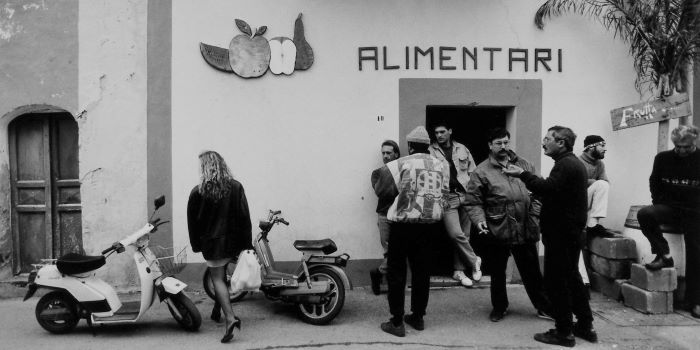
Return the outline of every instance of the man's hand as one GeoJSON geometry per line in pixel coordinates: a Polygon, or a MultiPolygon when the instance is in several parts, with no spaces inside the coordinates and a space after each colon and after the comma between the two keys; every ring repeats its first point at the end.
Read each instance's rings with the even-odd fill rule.
{"type": "Polygon", "coordinates": [[[477,222],[477,227],[479,230],[479,234],[488,234],[489,232],[487,224],[485,221],[483,221],[478,223],[477,222]]]}
{"type": "Polygon", "coordinates": [[[509,163],[508,167],[502,169],[503,173],[504,173],[509,176],[513,176],[516,177],[525,171],[520,167],[509,163]]]}

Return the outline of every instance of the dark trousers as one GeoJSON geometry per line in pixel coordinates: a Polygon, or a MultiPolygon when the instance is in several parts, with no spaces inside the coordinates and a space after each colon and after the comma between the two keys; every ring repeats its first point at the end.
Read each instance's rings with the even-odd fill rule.
{"type": "Polygon", "coordinates": [[[686,285],[685,300],[692,305],[700,305],[700,213],[673,207],[666,205],[653,205],[644,207],[638,212],[637,216],[642,233],[646,236],[650,243],[652,253],[657,254],[669,254],[670,250],[667,242],[660,228],[661,224],[673,224],[678,227],[683,231],[685,243],[686,267],[686,285]]]}
{"type": "Polygon", "coordinates": [[[403,321],[404,311],[406,278],[407,274],[407,259],[410,266],[412,279],[411,302],[411,311],[418,316],[425,316],[429,295],[429,246],[431,234],[436,226],[429,224],[418,224],[392,223],[389,237],[388,252],[388,269],[387,273],[388,287],[388,301],[393,323],[397,324],[403,321]]]}
{"type": "Polygon", "coordinates": [[[552,306],[551,313],[555,320],[555,328],[561,333],[569,334],[572,330],[573,323],[572,314],[576,316],[578,323],[583,327],[588,327],[592,325],[593,318],[589,302],[588,294],[578,269],[579,258],[581,251],[581,243],[574,239],[575,235],[562,232],[556,232],[557,238],[545,241],[544,270],[544,276],[545,290],[552,306]]]}
{"type": "Polygon", "coordinates": [[[539,259],[535,242],[516,245],[507,245],[497,244],[489,245],[486,257],[490,266],[491,278],[491,284],[490,288],[491,296],[491,302],[494,310],[501,311],[505,311],[509,304],[506,289],[506,272],[508,257],[512,254],[517,267],[520,274],[527,293],[533,305],[536,309],[551,313],[551,308],[550,303],[545,293],[543,278],[539,266],[539,259]]]}

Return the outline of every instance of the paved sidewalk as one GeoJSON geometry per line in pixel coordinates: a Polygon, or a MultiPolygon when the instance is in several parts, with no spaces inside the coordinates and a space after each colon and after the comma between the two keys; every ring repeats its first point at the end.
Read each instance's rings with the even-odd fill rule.
{"type": "MultiPolygon", "coordinates": [[[[454,349],[557,349],[532,340],[533,334],[553,327],[553,322],[537,318],[522,285],[509,285],[510,310],[508,316],[499,323],[489,322],[488,315],[491,310],[489,288],[466,289],[459,287],[439,288],[431,290],[425,331],[421,332],[408,328],[406,338],[400,338],[384,333],[379,328],[379,324],[389,318],[386,295],[374,296],[368,288],[357,288],[347,293],[345,307],[339,316],[328,326],[314,326],[303,323],[296,317],[294,307],[282,303],[269,301],[260,293],[251,294],[234,306],[237,313],[243,320],[242,330],[229,345],[219,344],[224,327],[208,319],[213,302],[201,291],[189,292],[203,316],[203,325],[198,333],[188,333],[180,330],[164,305],[154,305],[145,318],[136,324],[98,327],[94,337],[84,320],[73,333],[66,335],[52,335],[41,329],[33,316],[38,297],[23,303],[20,298],[0,300],[0,338],[3,349],[178,349],[204,349],[228,347],[238,349],[454,349]]],[[[644,315],[594,293],[592,303],[595,314],[595,325],[601,341],[596,345],[577,338],[577,349],[697,349],[700,342],[700,322],[685,313],[657,316],[644,315]]]]}

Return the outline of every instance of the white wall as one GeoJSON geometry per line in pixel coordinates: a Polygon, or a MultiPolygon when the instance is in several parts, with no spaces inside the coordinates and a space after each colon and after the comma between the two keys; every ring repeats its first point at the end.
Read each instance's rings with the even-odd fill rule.
{"type": "MultiPolygon", "coordinates": [[[[539,3],[518,1],[398,1],[260,1],[181,1],[173,3],[173,121],[173,168],[174,244],[187,244],[186,210],[187,194],[197,182],[197,153],[208,148],[221,152],[246,190],[254,222],[270,208],[282,209],[292,224],[289,228],[276,228],[271,237],[277,260],[297,260],[297,255],[289,245],[295,239],[331,238],[354,259],[376,258],[380,256],[374,210],[377,202],[369,184],[369,172],[380,165],[379,144],[385,139],[398,139],[398,78],[444,78],[543,79],[543,130],[556,123],[572,127],[580,138],[575,152],[579,154],[584,136],[597,133],[608,141],[607,165],[612,186],[609,218],[603,224],[620,229],[630,205],[648,202],[647,180],[656,146],[656,126],[646,126],[612,133],[609,110],[640,101],[634,86],[634,73],[625,46],[595,21],[573,15],[553,19],[543,31],[536,29],[532,19],[539,3]],[[315,64],[307,71],[298,71],[290,76],[275,76],[269,72],[261,78],[248,80],[217,71],[206,64],[199,53],[198,42],[227,48],[232,36],[240,34],[233,19],[245,19],[252,27],[268,26],[266,37],[293,36],[294,19],[302,11],[307,39],[315,51],[315,64]],[[479,47],[479,69],[463,71],[457,59],[458,71],[413,70],[374,71],[368,63],[358,72],[358,46],[388,46],[395,64],[402,64],[404,46],[437,47],[442,46],[479,47]],[[534,72],[532,60],[527,74],[517,62],[513,72],[508,71],[507,48],[540,48],[563,49],[563,72],[534,72]],[[490,72],[484,47],[502,47],[490,72]],[[377,115],[384,115],[384,122],[377,122],[377,115]]],[[[547,175],[553,163],[544,158],[542,172],[547,175]]]]}
{"type": "MultiPolygon", "coordinates": [[[[81,192],[83,209],[83,239],[85,252],[95,254],[143,225],[147,219],[146,176],[146,34],[147,2],[139,0],[98,2],[87,0],[79,3],[79,107],[77,112],[80,129],[80,175],[82,182],[81,192]]],[[[129,253],[110,258],[110,264],[98,271],[105,275],[117,286],[137,282],[136,271],[130,268],[132,264],[129,253]]]]}

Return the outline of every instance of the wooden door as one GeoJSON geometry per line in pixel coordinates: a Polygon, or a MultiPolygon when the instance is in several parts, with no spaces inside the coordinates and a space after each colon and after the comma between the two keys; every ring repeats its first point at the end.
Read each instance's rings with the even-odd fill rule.
{"type": "Polygon", "coordinates": [[[44,258],[55,258],[69,252],[83,252],[82,241],[80,190],[78,175],[78,126],[70,114],[31,114],[19,117],[10,123],[9,127],[12,199],[12,224],[14,248],[13,268],[15,273],[30,272],[33,264],[44,258]]]}

